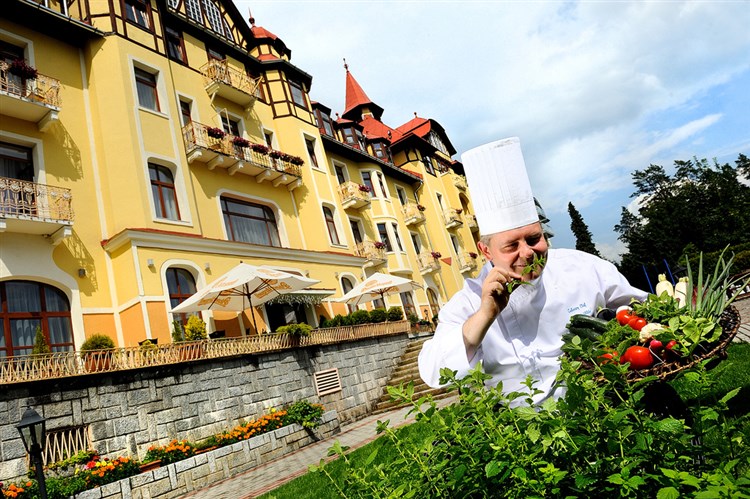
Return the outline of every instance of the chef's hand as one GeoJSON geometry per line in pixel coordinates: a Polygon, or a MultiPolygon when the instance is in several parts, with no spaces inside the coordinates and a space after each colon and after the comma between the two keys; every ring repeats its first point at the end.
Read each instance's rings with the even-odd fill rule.
{"type": "Polygon", "coordinates": [[[510,295],[507,284],[521,279],[521,275],[513,270],[502,268],[494,265],[483,282],[482,289],[480,307],[464,324],[462,332],[468,360],[473,358],[487,331],[492,323],[507,305],[510,295]]]}

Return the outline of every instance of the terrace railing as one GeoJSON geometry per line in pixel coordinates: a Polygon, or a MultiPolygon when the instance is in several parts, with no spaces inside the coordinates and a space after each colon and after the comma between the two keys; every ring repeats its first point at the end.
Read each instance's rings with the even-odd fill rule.
{"type": "Polygon", "coordinates": [[[0,177],[0,216],[5,217],[9,216],[60,222],[73,222],[72,198],[70,189],[45,185],[27,181],[4,177],[0,177]]]}
{"type": "Polygon", "coordinates": [[[54,78],[38,73],[35,79],[28,79],[22,78],[11,73],[8,69],[10,65],[3,60],[0,64],[0,91],[17,97],[31,100],[52,106],[57,108],[61,107],[60,88],[60,81],[54,78]]]}
{"type": "Polygon", "coordinates": [[[0,385],[117,371],[180,363],[204,359],[214,359],[279,351],[300,347],[327,345],[410,332],[410,325],[407,320],[382,323],[319,329],[315,330],[308,336],[299,337],[286,334],[266,334],[234,338],[213,339],[194,342],[182,342],[163,345],[155,345],[149,348],[133,347],[110,349],[97,352],[58,352],[50,354],[15,356],[0,359],[0,385]]]}

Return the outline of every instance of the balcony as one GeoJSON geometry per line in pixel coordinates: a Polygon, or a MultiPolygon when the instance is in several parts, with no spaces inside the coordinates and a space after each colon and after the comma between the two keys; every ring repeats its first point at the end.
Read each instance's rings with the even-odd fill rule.
{"type": "Polygon", "coordinates": [[[468,187],[467,183],[466,178],[460,175],[454,174],[453,173],[452,178],[452,179],[454,186],[458,189],[462,191],[467,191],[468,187]]]}
{"type": "Polygon", "coordinates": [[[241,173],[255,178],[258,183],[265,181],[271,182],[274,187],[281,185],[285,186],[291,191],[302,185],[302,178],[301,165],[293,162],[301,163],[301,159],[293,157],[280,151],[271,150],[264,146],[250,143],[228,134],[219,137],[210,135],[208,126],[193,121],[182,129],[188,162],[200,161],[205,163],[210,171],[217,167],[226,168],[230,175],[241,173]],[[246,145],[238,145],[243,141],[246,145]]]}
{"type": "Polygon", "coordinates": [[[460,273],[476,270],[477,266],[476,257],[478,256],[474,253],[464,252],[460,252],[457,259],[460,273]]]}
{"type": "Polygon", "coordinates": [[[381,265],[387,261],[384,244],[380,242],[376,242],[367,240],[357,244],[356,251],[357,255],[366,259],[365,267],[381,265]]]}
{"type": "Polygon", "coordinates": [[[448,229],[459,227],[463,225],[460,215],[462,211],[461,209],[448,208],[444,210],[443,215],[445,223],[445,227],[448,229]]]}
{"type": "Polygon", "coordinates": [[[421,251],[417,256],[418,266],[419,270],[422,275],[440,270],[440,263],[438,259],[434,257],[431,251],[421,251]]]}
{"type": "Polygon", "coordinates": [[[205,89],[210,96],[212,101],[217,95],[242,106],[248,113],[258,97],[260,77],[254,78],[241,71],[235,69],[229,66],[226,59],[222,60],[210,60],[210,61],[200,69],[204,77],[205,89]]]}
{"type": "Polygon", "coordinates": [[[402,211],[404,218],[405,224],[408,226],[416,226],[420,225],[426,221],[426,218],[424,214],[424,207],[418,204],[409,202],[403,206],[402,211]]]}
{"type": "Polygon", "coordinates": [[[475,232],[479,231],[478,223],[477,222],[476,217],[475,215],[466,213],[465,215],[464,213],[464,219],[468,228],[473,232],[475,232]]]}
{"type": "Polygon", "coordinates": [[[40,131],[46,132],[53,123],[57,121],[61,105],[60,92],[60,81],[56,79],[40,74],[34,79],[25,79],[9,72],[9,63],[2,61],[0,65],[0,107],[4,115],[35,123],[40,131]]]}
{"type": "Polygon", "coordinates": [[[339,185],[339,193],[343,209],[361,209],[371,205],[371,196],[369,190],[363,190],[367,188],[366,187],[351,181],[347,181],[339,185]]]}
{"type": "Polygon", "coordinates": [[[49,236],[53,245],[57,245],[64,238],[72,234],[73,214],[71,193],[69,189],[51,186],[10,178],[0,177],[0,232],[9,232],[49,236]]]}

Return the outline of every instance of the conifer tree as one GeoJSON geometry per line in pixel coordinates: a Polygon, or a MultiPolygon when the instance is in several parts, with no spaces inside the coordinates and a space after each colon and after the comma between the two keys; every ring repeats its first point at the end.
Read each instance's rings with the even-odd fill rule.
{"type": "Polygon", "coordinates": [[[581,215],[572,203],[570,201],[568,205],[568,210],[571,220],[571,229],[576,239],[576,249],[582,251],[601,257],[592,240],[592,235],[588,227],[584,221],[581,215]]]}

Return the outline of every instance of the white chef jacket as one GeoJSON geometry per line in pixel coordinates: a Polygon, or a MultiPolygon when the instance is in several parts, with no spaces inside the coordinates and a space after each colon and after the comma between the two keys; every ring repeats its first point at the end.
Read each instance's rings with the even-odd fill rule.
{"type": "Polygon", "coordinates": [[[546,264],[540,277],[534,280],[531,285],[519,285],[511,293],[508,304],[491,325],[473,359],[468,361],[462,333],[463,324],[480,306],[482,284],[492,266],[488,261],[477,278],[466,280],[464,287],[439,311],[439,322],[433,338],[425,343],[419,355],[419,369],[421,378],[431,387],[439,387],[440,368],[447,367],[458,372],[458,378],[466,376],[469,370],[481,361],[485,372],[493,377],[487,384],[492,387],[503,381],[503,392],[528,391],[522,384],[529,374],[539,382],[534,386],[544,392],[533,398],[537,404],[549,396],[559,397],[563,391],[553,383],[560,366],[562,339],[570,316],[576,314],[594,315],[601,307],[613,308],[629,304],[632,298],[645,299],[647,293],[631,286],[611,263],[584,252],[566,249],[550,249],[546,264]]]}

